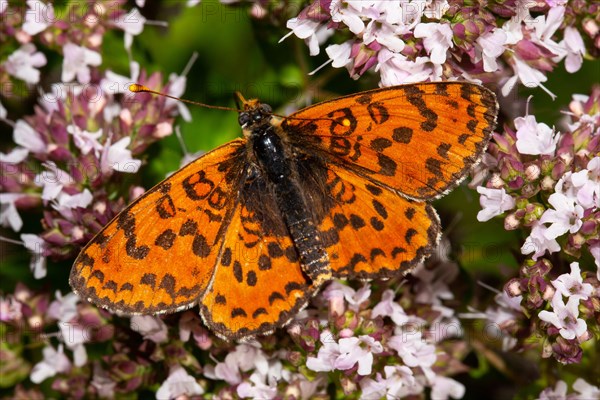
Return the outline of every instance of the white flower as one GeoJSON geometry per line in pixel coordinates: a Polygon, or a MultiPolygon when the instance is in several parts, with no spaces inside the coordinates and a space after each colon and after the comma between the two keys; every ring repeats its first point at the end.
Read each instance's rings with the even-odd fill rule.
{"type": "Polygon", "coordinates": [[[504,30],[497,28],[480,36],[476,41],[478,50],[482,52],[483,66],[484,71],[489,72],[494,72],[498,70],[498,65],[497,60],[504,52],[506,48],[505,44],[507,40],[507,36],[504,30]]]}
{"type": "Polygon", "coordinates": [[[435,23],[418,23],[414,30],[414,38],[424,38],[423,43],[425,48],[430,56],[432,63],[441,65],[445,63],[448,49],[453,47],[452,36],[453,38],[453,33],[449,24],[435,23]]]}
{"type": "Polygon", "coordinates": [[[65,171],[58,168],[53,161],[49,161],[43,164],[46,169],[36,176],[35,181],[37,185],[43,187],[41,198],[48,201],[56,199],[60,196],[64,187],[74,182],[74,178],[65,171]]]}
{"type": "Polygon", "coordinates": [[[571,26],[567,26],[564,31],[564,40],[559,44],[566,48],[567,54],[565,61],[565,67],[568,72],[573,73],[580,69],[583,61],[583,57],[586,53],[585,45],[580,33],[577,29],[571,26]]]}
{"type": "Polygon", "coordinates": [[[340,354],[339,344],[334,339],[332,333],[325,329],[320,335],[320,340],[323,345],[319,350],[317,357],[308,357],[306,363],[306,367],[314,371],[321,372],[331,371],[335,369],[335,363],[340,354]]]}
{"type": "Polygon", "coordinates": [[[372,20],[367,26],[363,36],[363,41],[365,45],[368,45],[374,41],[386,47],[393,52],[401,52],[405,46],[404,41],[399,37],[398,33],[399,29],[396,27],[388,23],[375,20],[372,20]]]}
{"type": "Polygon", "coordinates": [[[68,372],[71,368],[71,364],[67,357],[64,354],[64,349],[62,343],[59,347],[57,352],[50,344],[43,349],[43,360],[36,364],[31,371],[30,378],[32,382],[38,384],[50,377],[54,376],[58,373],[68,372]]]}
{"type": "Polygon", "coordinates": [[[112,169],[121,172],[132,173],[136,173],[141,165],[141,161],[136,159],[132,159],[132,152],[126,148],[131,144],[131,138],[127,136],[123,138],[111,145],[111,141],[110,138],[107,140],[103,149],[101,157],[101,170],[103,173],[107,173],[112,169]]]}
{"type": "Polygon", "coordinates": [[[351,55],[352,45],[350,41],[337,45],[329,45],[325,50],[327,54],[332,61],[332,66],[336,68],[340,68],[348,65],[351,61],[351,55]]]}
{"type": "Polygon", "coordinates": [[[332,0],[330,6],[331,21],[335,22],[339,22],[347,25],[350,31],[356,35],[360,35],[365,28],[365,25],[361,17],[361,13],[350,4],[343,2],[340,0],[332,0]]]}
{"type": "Polygon", "coordinates": [[[557,97],[545,87],[542,83],[547,81],[546,73],[536,69],[530,66],[516,55],[509,59],[511,60],[510,64],[515,73],[512,77],[508,79],[502,87],[501,92],[503,96],[508,96],[511,91],[517,82],[518,81],[529,88],[540,86],[545,91],[554,99],[557,97]]]}
{"type": "Polygon", "coordinates": [[[433,365],[437,358],[435,346],[426,342],[420,331],[415,330],[413,331],[400,331],[400,333],[391,337],[388,342],[389,347],[397,351],[406,366],[411,367],[429,367],[433,365]]]}
{"type": "Polygon", "coordinates": [[[158,317],[147,315],[135,315],[131,317],[130,325],[132,330],[138,332],[145,339],[150,340],[156,343],[165,343],[168,339],[168,332],[166,324],[158,317]]]}
{"type": "Polygon", "coordinates": [[[577,190],[577,200],[580,205],[586,209],[594,207],[600,208],[600,157],[595,157],[587,163],[587,169],[582,170],[571,175],[571,181],[573,185],[577,190]]]}
{"type": "Polygon", "coordinates": [[[189,375],[185,369],[179,365],[177,365],[171,368],[168,378],[164,381],[157,391],[156,396],[156,400],[168,400],[176,398],[188,398],[188,396],[201,395],[205,392],[203,389],[193,377],[189,375]]]}
{"type": "Polygon", "coordinates": [[[556,383],[555,388],[549,387],[543,390],[540,394],[539,400],[560,400],[567,399],[567,385],[564,381],[560,380],[556,383]]]}
{"type": "Polygon", "coordinates": [[[32,234],[21,234],[20,238],[23,242],[24,246],[30,251],[31,255],[30,268],[34,275],[34,279],[40,279],[45,277],[47,273],[46,264],[46,258],[44,255],[45,246],[45,242],[40,236],[32,234]]]}
{"type": "Polygon", "coordinates": [[[133,36],[139,35],[143,30],[146,22],[146,18],[141,15],[138,9],[134,7],[130,12],[119,17],[114,21],[114,25],[126,32],[125,33],[124,43],[127,50],[130,50],[133,40],[133,36]]]}
{"type": "Polygon", "coordinates": [[[81,324],[62,321],[58,323],[61,332],[62,340],[73,353],[74,359],[74,366],[81,367],[87,363],[87,352],[84,343],[88,342],[90,337],[88,328],[81,324]]]}
{"type": "Polygon", "coordinates": [[[394,301],[395,294],[393,290],[389,289],[382,294],[382,298],[381,302],[376,305],[373,309],[371,314],[372,318],[379,316],[389,316],[396,325],[401,326],[406,323],[409,319],[402,307],[398,303],[394,301]]]}
{"type": "Polygon", "coordinates": [[[41,134],[33,128],[26,122],[23,120],[17,120],[13,132],[13,139],[15,143],[27,149],[31,152],[36,153],[43,154],[47,153],[47,147],[41,136],[41,134]]]}
{"type": "Polygon", "coordinates": [[[431,398],[438,400],[444,400],[450,397],[454,399],[458,399],[463,397],[465,393],[465,386],[459,382],[453,379],[444,376],[436,375],[433,379],[432,385],[431,398]]]}
{"type": "Polygon", "coordinates": [[[375,71],[380,73],[380,86],[386,87],[391,86],[408,83],[412,83],[425,81],[429,79],[435,81],[437,74],[435,70],[436,66],[430,62],[429,57],[417,57],[414,61],[409,59],[404,55],[392,52],[386,49],[383,49],[377,53],[378,61],[375,71]]]}
{"type": "Polygon", "coordinates": [[[339,340],[339,348],[340,354],[334,364],[336,369],[345,370],[352,368],[358,362],[358,368],[357,373],[360,375],[370,375],[371,373],[373,361],[373,354],[381,353],[383,350],[381,343],[370,336],[366,335],[362,335],[358,337],[343,338],[339,340]]]}
{"type": "Polygon", "coordinates": [[[219,362],[214,368],[210,365],[205,366],[205,370],[204,375],[211,379],[223,380],[232,386],[241,383],[242,379],[240,371],[245,372],[254,369],[263,375],[267,375],[269,368],[269,363],[264,353],[259,347],[259,343],[252,343],[248,344],[239,344],[234,351],[228,353],[223,362],[219,362]]]}
{"type": "Polygon", "coordinates": [[[538,221],[535,221],[530,234],[526,239],[521,248],[521,253],[525,255],[533,253],[532,259],[536,260],[548,251],[550,254],[561,250],[561,247],[555,239],[556,238],[548,239],[546,235],[547,227],[538,221]]]}
{"type": "Polygon", "coordinates": [[[287,38],[290,34],[294,34],[299,38],[304,39],[309,48],[309,53],[312,57],[320,53],[319,43],[320,43],[333,33],[333,30],[328,28],[320,22],[304,18],[292,18],[286,22],[286,28],[291,29],[290,33],[281,38],[280,43],[287,38]]]}
{"type": "Polygon", "coordinates": [[[412,370],[406,366],[401,366],[397,365],[391,366],[384,366],[384,370],[386,378],[387,398],[390,399],[399,399],[406,396],[408,394],[407,387],[415,386],[416,381],[412,370]]]}
{"type": "Polygon", "coordinates": [[[587,328],[586,322],[582,319],[578,318],[579,314],[579,310],[578,308],[580,299],[576,296],[574,297],[570,297],[566,304],[563,301],[561,293],[557,291],[554,295],[551,302],[553,311],[552,312],[544,310],[539,313],[539,318],[544,321],[552,324],[558,329],[560,334],[564,339],[571,340],[582,335],[586,332],[587,328]]]}
{"type": "Polygon", "coordinates": [[[581,400],[600,399],[600,389],[596,386],[594,386],[588,383],[582,378],[578,378],[573,384],[573,389],[579,393],[576,395],[572,395],[572,400],[581,400]]]}
{"type": "Polygon", "coordinates": [[[44,4],[43,2],[36,0],[27,0],[28,9],[25,14],[25,21],[22,26],[23,31],[32,36],[37,34],[43,31],[55,21],[53,6],[52,4],[44,4]]]}
{"type": "Polygon", "coordinates": [[[479,222],[484,222],[489,220],[496,216],[501,215],[502,213],[515,207],[515,200],[505,192],[504,188],[500,189],[489,189],[479,185],[477,188],[478,193],[481,194],[480,203],[483,209],[476,215],[479,222]]]}
{"type": "Polygon", "coordinates": [[[76,76],[79,83],[86,84],[90,82],[90,66],[98,66],[103,62],[100,53],[81,46],[78,46],[72,43],[66,43],[63,47],[64,60],[63,61],[63,69],[61,79],[64,82],[71,82],[76,76]]]}
{"type": "Polygon", "coordinates": [[[47,62],[45,55],[41,52],[37,52],[35,46],[31,43],[27,43],[22,46],[11,54],[3,65],[8,73],[13,76],[30,84],[35,84],[39,82],[40,78],[40,72],[37,68],[44,66],[47,62]]]}
{"type": "Polygon", "coordinates": [[[536,122],[535,116],[530,115],[525,117],[519,117],[514,120],[514,124],[517,130],[516,135],[517,139],[516,144],[517,149],[521,154],[542,155],[553,155],[556,149],[556,145],[559,139],[560,135],[545,124],[536,122]]]}
{"type": "Polygon", "coordinates": [[[358,310],[361,304],[369,299],[371,292],[369,284],[365,284],[362,288],[356,291],[352,288],[337,281],[333,281],[323,292],[323,297],[330,301],[335,298],[342,298],[349,303],[349,307],[354,310],[358,310]]]}
{"type": "Polygon", "coordinates": [[[583,278],[580,271],[579,262],[574,262],[570,264],[571,270],[571,274],[562,274],[550,283],[565,297],[577,297],[584,300],[593,294],[593,286],[588,283],[583,284],[583,278]]]}
{"type": "Polygon", "coordinates": [[[18,232],[22,228],[23,222],[19,214],[16,206],[16,202],[20,199],[26,197],[26,195],[19,193],[0,193],[0,225],[4,227],[10,227],[13,231],[18,232]]]}
{"type": "Polygon", "coordinates": [[[0,162],[11,164],[18,164],[26,159],[30,151],[25,148],[17,146],[15,147],[7,154],[0,152],[0,162]]]}
{"type": "Polygon", "coordinates": [[[56,300],[53,301],[49,306],[47,312],[48,316],[57,320],[65,322],[69,322],[77,316],[77,304],[79,301],[79,296],[72,292],[68,293],[66,296],[62,296],[61,292],[58,289],[55,293],[56,300]]]}
{"type": "Polygon", "coordinates": [[[551,223],[551,225],[546,231],[544,236],[548,239],[554,239],[568,232],[575,233],[580,229],[582,225],[583,209],[580,205],[576,205],[574,200],[560,193],[554,193],[549,197],[548,202],[555,208],[546,210],[540,219],[540,223],[551,223]]]}

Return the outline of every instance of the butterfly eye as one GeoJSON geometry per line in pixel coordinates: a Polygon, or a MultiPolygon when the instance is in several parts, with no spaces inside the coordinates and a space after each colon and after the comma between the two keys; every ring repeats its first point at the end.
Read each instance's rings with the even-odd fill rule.
{"type": "Polygon", "coordinates": [[[238,121],[239,125],[243,127],[250,123],[251,119],[248,113],[241,113],[238,118],[238,121]]]}
{"type": "Polygon", "coordinates": [[[272,109],[270,105],[266,104],[260,104],[259,109],[262,114],[271,114],[273,110],[272,109]]]}

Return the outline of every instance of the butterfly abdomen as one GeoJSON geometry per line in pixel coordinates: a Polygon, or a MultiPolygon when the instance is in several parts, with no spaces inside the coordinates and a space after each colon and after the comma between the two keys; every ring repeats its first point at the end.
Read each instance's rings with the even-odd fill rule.
{"type": "Polygon", "coordinates": [[[296,177],[297,173],[294,169],[294,164],[281,139],[272,125],[267,124],[254,128],[252,138],[252,145],[256,159],[262,171],[272,186],[276,204],[285,221],[287,228],[297,250],[303,270],[310,278],[316,286],[331,278],[331,272],[328,255],[324,248],[319,232],[312,219],[313,213],[309,210],[307,202],[298,185],[296,177]]]}

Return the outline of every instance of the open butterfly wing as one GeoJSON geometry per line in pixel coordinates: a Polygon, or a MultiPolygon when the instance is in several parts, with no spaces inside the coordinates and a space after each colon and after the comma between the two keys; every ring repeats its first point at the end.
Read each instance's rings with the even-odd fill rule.
{"type": "Polygon", "coordinates": [[[168,313],[193,306],[206,290],[212,279],[216,262],[220,255],[217,250],[232,217],[233,205],[238,195],[238,185],[241,167],[238,163],[238,154],[244,149],[245,141],[235,140],[212,151],[189,164],[144,194],[106,226],[82,251],[77,258],[71,271],[70,284],[81,297],[110,310],[130,314],[168,313]]]}
{"type": "Polygon", "coordinates": [[[350,170],[332,164],[328,170],[327,193],[335,200],[334,205],[319,227],[328,252],[332,270],[335,276],[342,278],[354,277],[362,279],[390,278],[409,271],[431,253],[438,243],[440,231],[440,223],[434,208],[427,203],[407,199],[384,186],[366,180],[350,170]]]}
{"type": "Polygon", "coordinates": [[[494,128],[498,107],[494,94],[487,89],[475,84],[457,82],[435,82],[378,89],[323,102],[296,112],[282,122],[282,128],[289,132],[289,137],[294,145],[305,148],[310,146],[328,157],[330,162],[339,164],[351,169],[366,179],[371,180],[398,191],[409,198],[423,200],[439,197],[457,185],[476,161],[482,156],[494,128]]]}

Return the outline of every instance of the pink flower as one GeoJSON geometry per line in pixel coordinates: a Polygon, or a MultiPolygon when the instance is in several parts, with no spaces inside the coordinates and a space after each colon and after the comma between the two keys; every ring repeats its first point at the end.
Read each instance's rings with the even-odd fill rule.
{"type": "Polygon", "coordinates": [[[54,376],[58,373],[63,373],[68,372],[71,368],[71,364],[68,358],[64,354],[64,348],[62,344],[58,346],[58,351],[48,344],[43,350],[43,360],[36,364],[33,368],[31,372],[30,378],[32,382],[38,384],[50,377],[54,376]]]}
{"type": "Polygon", "coordinates": [[[541,320],[552,324],[558,329],[560,334],[564,339],[571,340],[582,335],[586,332],[587,328],[586,322],[582,319],[578,318],[579,312],[578,308],[580,299],[576,296],[570,297],[565,306],[561,293],[557,291],[554,295],[551,302],[553,311],[552,312],[544,310],[540,312],[538,316],[541,320]]]}
{"type": "Polygon", "coordinates": [[[47,62],[45,55],[41,52],[37,52],[35,45],[28,43],[22,46],[11,54],[3,65],[8,73],[13,76],[30,84],[35,84],[39,82],[40,78],[40,72],[37,68],[44,66],[47,62]]]}
{"type": "Polygon", "coordinates": [[[373,354],[381,353],[383,350],[381,343],[370,336],[366,335],[362,335],[358,337],[343,338],[339,340],[339,350],[340,354],[334,364],[336,369],[345,370],[352,368],[358,362],[358,374],[363,376],[371,374],[373,359],[373,354]]]}
{"type": "Polygon", "coordinates": [[[549,197],[548,202],[555,208],[546,210],[540,219],[540,223],[551,223],[545,233],[546,239],[554,239],[568,232],[575,233],[580,229],[582,225],[583,209],[580,205],[576,205],[574,200],[560,193],[554,193],[549,197]]]}
{"type": "Polygon", "coordinates": [[[179,365],[175,365],[171,369],[168,377],[159,388],[156,393],[156,400],[167,400],[177,398],[186,398],[189,396],[202,395],[204,391],[194,377],[190,376],[184,368],[179,365]]]}
{"type": "Polygon", "coordinates": [[[130,325],[132,330],[138,332],[144,339],[152,341],[156,343],[165,343],[168,339],[168,330],[166,324],[158,317],[147,315],[135,315],[131,317],[130,325]]]}
{"type": "Polygon", "coordinates": [[[519,117],[514,120],[514,124],[517,130],[516,134],[517,138],[516,145],[517,149],[521,154],[540,155],[553,155],[556,149],[556,145],[559,139],[560,134],[555,132],[545,124],[536,122],[535,116],[531,115],[524,117],[519,117]]]}
{"type": "Polygon", "coordinates": [[[547,250],[550,254],[561,250],[561,248],[555,238],[549,239],[546,235],[547,227],[538,221],[535,221],[530,234],[526,239],[521,248],[521,254],[529,254],[534,253],[532,257],[535,260],[544,255],[547,250]]]}
{"type": "Polygon", "coordinates": [[[462,398],[465,393],[465,386],[459,382],[453,379],[440,375],[436,375],[433,379],[432,385],[431,398],[438,400],[444,400],[450,397],[456,399],[462,398]]]}
{"type": "Polygon", "coordinates": [[[480,200],[480,204],[483,208],[477,215],[478,221],[483,222],[490,220],[494,217],[502,214],[502,213],[515,207],[515,199],[506,193],[504,188],[498,189],[489,189],[479,185],[477,188],[478,193],[481,194],[480,200]]]}
{"type": "Polygon", "coordinates": [[[61,79],[64,82],[69,82],[77,77],[78,82],[85,84],[90,82],[90,66],[98,66],[103,62],[100,53],[81,46],[78,46],[72,43],[66,43],[63,47],[64,60],[63,61],[63,69],[61,79]]]}
{"type": "Polygon", "coordinates": [[[571,274],[563,274],[551,282],[554,287],[565,297],[576,297],[585,301],[593,292],[593,286],[588,283],[583,284],[583,278],[580,271],[579,262],[574,262],[570,264],[571,270],[571,274]]]}
{"type": "Polygon", "coordinates": [[[356,291],[349,286],[343,284],[336,280],[332,282],[323,292],[323,297],[328,300],[339,299],[343,298],[347,302],[349,303],[349,307],[354,310],[358,310],[361,304],[369,299],[371,292],[369,285],[365,284],[362,288],[356,291]]]}

